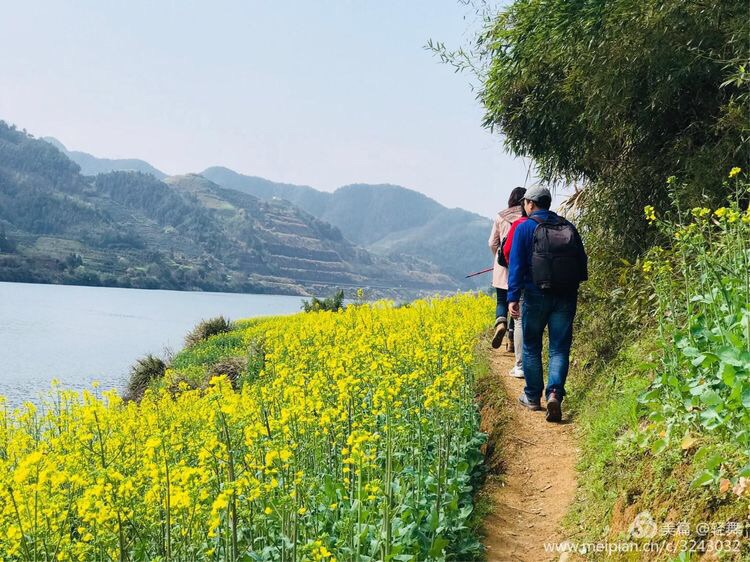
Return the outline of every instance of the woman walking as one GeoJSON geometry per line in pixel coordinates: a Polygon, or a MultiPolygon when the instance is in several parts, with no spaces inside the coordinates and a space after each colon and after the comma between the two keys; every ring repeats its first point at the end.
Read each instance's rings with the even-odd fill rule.
{"type": "MultiPolygon", "coordinates": [[[[509,375],[518,378],[524,378],[523,364],[522,359],[523,336],[521,322],[521,318],[515,319],[511,316],[510,321],[510,332],[514,336],[513,349],[515,356],[515,362],[514,367],[510,370],[509,375]],[[516,327],[513,329],[514,323],[516,327]]],[[[528,217],[522,203],[522,216],[512,224],[501,249],[505,258],[505,262],[510,269],[510,255],[515,231],[517,227],[528,219],[528,217]]],[[[523,308],[523,295],[519,299],[519,308],[523,308]]]]}
{"type": "MultiPolygon", "coordinates": [[[[522,214],[521,203],[526,190],[522,187],[517,187],[512,190],[509,199],[507,208],[497,213],[493,225],[488,242],[494,258],[492,286],[496,289],[496,316],[494,333],[491,346],[496,349],[500,347],[508,328],[508,305],[507,301],[508,279],[508,272],[507,265],[501,265],[498,259],[498,252],[502,252],[502,247],[511,226],[522,214]]],[[[502,261],[504,263],[504,255],[502,261]]]]}

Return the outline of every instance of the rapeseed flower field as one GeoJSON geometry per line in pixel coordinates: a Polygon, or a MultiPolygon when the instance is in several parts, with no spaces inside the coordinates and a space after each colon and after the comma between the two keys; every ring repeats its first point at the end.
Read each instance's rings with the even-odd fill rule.
{"type": "Polygon", "coordinates": [[[477,336],[488,327],[493,306],[488,297],[468,295],[414,302],[402,308],[386,303],[352,306],[338,313],[320,312],[241,323],[234,331],[216,336],[178,355],[163,381],[149,389],[140,403],[124,402],[115,391],[78,393],[55,388],[43,405],[0,410],[0,553],[1,560],[158,561],[434,560],[471,558],[480,547],[466,525],[472,509],[473,477],[482,458],[473,384],[477,336]],[[203,370],[216,356],[240,355],[254,349],[255,367],[234,391],[227,377],[214,377],[207,388],[191,389],[183,382],[184,374],[203,370]]]}

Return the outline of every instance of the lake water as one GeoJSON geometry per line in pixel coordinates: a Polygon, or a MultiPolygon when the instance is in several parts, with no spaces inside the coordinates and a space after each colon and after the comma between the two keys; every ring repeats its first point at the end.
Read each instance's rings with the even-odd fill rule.
{"type": "Polygon", "coordinates": [[[288,314],[300,311],[301,298],[292,296],[191,292],[11,283],[0,282],[0,395],[6,396],[11,404],[19,405],[26,400],[36,401],[40,394],[49,390],[52,379],[59,380],[62,387],[76,389],[90,388],[93,381],[100,381],[100,389],[123,388],[130,366],[139,358],[148,353],[163,355],[166,348],[176,352],[182,347],[184,337],[200,320],[221,315],[233,319],[257,316],[288,314]]]}

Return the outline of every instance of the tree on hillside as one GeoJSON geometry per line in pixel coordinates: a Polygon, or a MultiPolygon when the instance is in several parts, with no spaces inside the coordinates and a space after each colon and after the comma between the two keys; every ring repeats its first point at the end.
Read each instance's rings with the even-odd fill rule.
{"type": "Polygon", "coordinates": [[[748,104],[750,100],[750,23],[747,0],[517,0],[504,10],[485,19],[485,25],[470,53],[446,53],[442,45],[434,46],[447,62],[477,70],[481,84],[478,96],[485,109],[484,126],[502,131],[512,153],[533,158],[541,177],[549,181],[579,182],[585,185],[580,198],[583,223],[597,235],[590,237],[610,249],[633,256],[648,243],[641,238],[644,205],[666,203],[666,178],[676,174],[684,184],[680,197],[687,206],[705,198],[716,203],[724,197],[722,181],[733,165],[747,169],[750,160],[748,104]]]}

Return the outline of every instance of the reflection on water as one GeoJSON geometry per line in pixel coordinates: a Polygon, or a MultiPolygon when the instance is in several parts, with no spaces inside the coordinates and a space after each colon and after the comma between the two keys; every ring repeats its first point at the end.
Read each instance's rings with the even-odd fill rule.
{"type": "Polygon", "coordinates": [[[301,298],[290,296],[168,291],[9,283],[0,282],[0,395],[6,396],[11,404],[16,405],[47,392],[53,379],[60,380],[60,387],[79,390],[90,387],[95,380],[100,382],[100,390],[123,387],[129,367],[139,358],[148,353],[163,355],[166,349],[179,351],[186,333],[201,319],[222,315],[235,319],[257,316],[295,313],[300,310],[301,298]]]}

